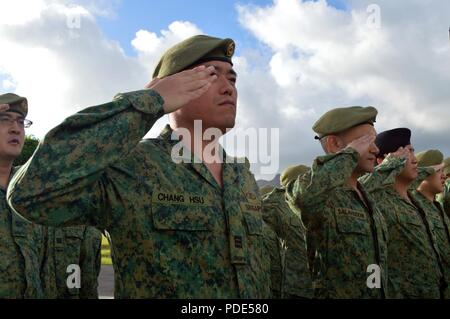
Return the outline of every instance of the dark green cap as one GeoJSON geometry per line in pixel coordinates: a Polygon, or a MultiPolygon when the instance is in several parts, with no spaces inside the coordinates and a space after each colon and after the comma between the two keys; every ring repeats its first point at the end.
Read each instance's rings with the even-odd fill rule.
{"type": "Polygon", "coordinates": [[[289,183],[290,182],[294,180],[299,176],[304,174],[310,170],[310,168],[304,165],[297,165],[295,166],[291,166],[284,170],[281,175],[280,178],[280,184],[284,187],[286,187],[289,183]]]}
{"type": "Polygon", "coordinates": [[[450,174],[450,156],[448,159],[447,157],[444,161],[444,174],[446,175],[450,174]]]}
{"type": "Polygon", "coordinates": [[[0,95],[0,104],[8,104],[10,109],[6,112],[15,112],[20,114],[24,117],[26,117],[28,112],[28,103],[26,98],[25,97],[21,97],[15,94],[11,93],[8,93],[0,95]]]}
{"type": "Polygon", "coordinates": [[[260,195],[261,197],[273,191],[274,187],[275,186],[267,185],[262,187],[261,187],[259,191],[260,191],[260,195]]]}
{"type": "Polygon", "coordinates": [[[320,139],[328,135],[337,134],[356,126],[364,124],[372,124],[375,122],[378,111],[373,107],[351,106],[353,107],[336,108],[329,111],[322,116],[313,126],[313,131],[318,134],[315,139],[320,139]]]}
{"type": "Polygon", "coordinates": [[[189,38],[168,49],[161,58],[154,71],[153,78],[162,78],[182,71],[195,64],[215,60],[229,62],[227,63],[233,64],[231,59],[235,50],[235,44],[233,40],[228,38],[224,39],[217,38],[204,35],[198,35],[189,38]]]}
{"type": "Polygon", "coordinates": [[[416,157],[418,162],[418,166],[421,167],[427,167],[442,164],[444,157],[442,153],[438,150],[427,150],[416,154],[416,157]]]}

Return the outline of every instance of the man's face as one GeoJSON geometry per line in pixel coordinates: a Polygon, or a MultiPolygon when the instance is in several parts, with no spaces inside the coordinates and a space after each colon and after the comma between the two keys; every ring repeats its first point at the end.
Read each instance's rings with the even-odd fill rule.
{"type": "MultiPolygon", "coordinates": [[[[376,157],[379,151],[378,147],[376,146],[375,141],[369,145],[366,152],[360,156],[358,163],[358,168],[361,172],[366,173],[372,172],[374,168],[376,161],[376,157]]],[[[372,135],[376,136],[376,130],[372,125],[368,124],[363,124],[350,129],[340,135],[344,145],[347,145],[353,141],[365,135],[372,135]]]]}
{"type": "Polygon", "coordinates": [[[24,137],[25,133],[23,123],[23,116],[17,113],[13,112],[2,112],[0,115],[0,158],[4,159],[13,160],[18,156],[19,156],[22,150],[24,142],[24,137]],[[19,121],[22,125],[18,123],[19,121]]]}
{"type": "Polygon", "coordinates": [[[175,115],[184,122],[192,123],[196,120],[202,120],[202,126],[204,129],[209,128],[219,128],[224,134],[227,128],[233,128],[235,124],[237,100],[236,80],[237,76],[230,63],[219,61],[210,61],[210,62],[201,63],[206,66],[214,66],[217,79],[211,85],[208,91],[198,98],[190,102],[177,111],[175,115]]]}
{"type": "Polygon", "coordinates": [[[417,178],[418,174],[417,165],[417,159],[414,153],[414,149],[412,145],[409,145],[405,147],[409,152],[408,151],[408,156],[406,160],[406,164],[405,167],[398,177],[400,177],[407,180],[413,181],[417,178]]]}
{"type": "Polygon", "coordinates": [[[443,169],[439,169],[433,174],[427,178],[423,181],[421,187],[433,194],[438,194],[444,191],[444,188],[446,177],[443,171],[443,169]]]}

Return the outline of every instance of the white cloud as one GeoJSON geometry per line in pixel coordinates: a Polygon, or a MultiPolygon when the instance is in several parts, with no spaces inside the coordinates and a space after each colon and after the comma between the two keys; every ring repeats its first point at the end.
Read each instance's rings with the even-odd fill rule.
{"type": "MultiPolygon", "coordinates": [[[[277,0],[267,6],[238,6],[239,22],[260,42],[252,48],[237,46],[241,55],[234,58],[238,79],[239,98],[237,128],[279,128],[281,136],[280,144],[281,168],[298,162],[309,163],[322,149],[313,139],[312,125],[321,114],[332,107],[350,105],[376,105],[380,112],[377,128],[381,130],[399,126],[410,126],[415,131],[416,150],[435,146],[450,154],[449,136],[450,100],[450,67],[448,33],[450,2],[435,0],[378,0],[381,16],[380,29],[368,25],[367,7],[372,1],[348,0],[349,11],[336,10],[324,1],[277,0]]],[[[115,93],[140,89],[150,80],[153,69],[164,50],[190,36],[203,33],[193,22],[175,21],[163,30],[137,30],[134,39],[130,39],[138,57],[129,57],[115,40],[106,38],[95,21],[97,16],[114,16],[118,1],[94,0],[1,0],[0,8],[0,91],[13,91],[28,97],[30,102],[30,117],[35,123],[29,132],[40,137],[67,116],[85,107],[110,101],[115,93]]],[[[155,136],[167,120],[163,118],[148,135],[155,136]]]]}
{"type": "MultiPolygon", "coordinates": [[[[449,154],[450,146],[446,137],[450,135],[450,91],[448,87],[450,80],[450,49],[448,39],[448,23],[450,15],[450,2],[436,1],[377,1],[381,19],[379,28],[374,27],[371,15],[367,10],[372,1],[348,1],[349,11],[342,11],[328,5],[326,1],[276,0],[272,5],[261,7],[250,5],[237,5],[240,23],[272,51],[268,71],[260,77],[249,80],[254,84],[246,90],[258,90],[259,94],[246,93],[240,104],[247,108],[249,103],[265,105],[267,100],[272,101],[273,105],[264,107],[266,117],[271,119],[270,124],[281,128],[281,148],[282,166],[297,162],[310,162],[314,156],[322,152],[312,139],[313,133],[310,128],[323,112],[334,107],[356,105],[375,105],[379,110],[378,131],[398,126],[409,126],[417,133],[414,140],[419,144],[416,148],[439,147],[449,154]],[[273,84],[266,90],[259,90],[260,85],[264,87],[269,81],[273,84]],[[434,135],[435,145],[427,145],[424,140],[430,141],[434,135]],[[248,101],[245,96],[252,96],[248,101]]],[[[258,125],[263,121],[258,117],[248,125],[258,125]]],[[[247,81],[241,77],[238,81],[247,81]]]]}
{"type": "Polygon", "coordinates": [[[195,24],[187,21],[174,21],[169,25],[167,30],[161,30],[161,35],[159,36],[153,32],[145,30],[139,30],[136,34],[135,38],[131,41],[133,47],[138,53],[139,59],[147,68],[151,72],[153,70],[162,54],[169,48],[179,42],[194,35],[203,34],[203,31],[198,28],[195,24]]]}
{"type": "MultiPolygon", "coordinates": [[[[140,89],[151,80],[151,72],[158,59],[165,49],[182,39],[201,32],[195,25],[189,22],[173,22],[167,30],[162,30],[160,36],[145,30],[138,31],[135,38],[132,42],[138,53],[138,57],[127,57],[118,43],[105,37],[96,22],[95,15],[113,15],[111,4],[103,1],[68,1],[40,0],[28,5],[20,1],[0,1],[0,80],[0,92],[15,92],[27,97],[30,105],[29,116],[35,124],[26,132],[41,137],[49,130],[71,114],[85,107],[110,101],[116,93],[140,89]]],[[[156,136],[168,120],[164,116],[148,135],[156,136]]]]}

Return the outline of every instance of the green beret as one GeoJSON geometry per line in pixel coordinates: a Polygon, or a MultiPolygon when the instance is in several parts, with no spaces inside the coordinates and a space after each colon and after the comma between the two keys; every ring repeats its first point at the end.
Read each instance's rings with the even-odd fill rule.
{"type": "Polygon", "coordinates": [[[320,139],[328,135],[337,134],[355,126],[363,124],[373,124],[376,120],[378,112],[375,108],[370,106],[368,107],[352,106],[354,107],[336,108],[331,110],[324,114],[313,126],[313,131],[318,134],[315,139],[320,139]]]}
{"type": "Polygon", "coordinates": [[[198,35],[189,38],[168,49],[161,58],[154,71],[153,78],[162,78],[182,71],[195,64],[215,60],[228,62],[228,63],[232,64],[232,58],[235,48],[235,44],[233,40],[228,38],[224,39],[217,38],[204,35],[198,35]]]}
{"type": "Polygon", "coordinates": [[[447,157],[444,161],[444,174],[446,175],[450,174],[450,156],[448,159],[447,157]]]}
{"type": "Polygon", "coordinates": [[[416,157],[418,162],[418,166],[421,167],[427,167],[442,164],[444,157],[442,153],[438,150],[427,150],[416,154],[416,157]]]}
{"type": "Polygon", "coordinates": [[[15,94],[11,93],[8,93],[0,95],[0,104],[8,104],[10,109],[6,111],[9,112],[15,112],[20,114],[24,117],[26,117],[28,112],[28,103],[26,98],[25,97],[21,97],[15,94]]]}
{"type": "Polygon", "coordinates": [[[280,182],[281,186],[285,187],[289,184],[288,183],[294,180],[299,176],[304,174],[310,170],[310,168],[304,165],[297,165],[295,166],[291,166],[284,170],[281,175],[280,178],[280,182]]]}

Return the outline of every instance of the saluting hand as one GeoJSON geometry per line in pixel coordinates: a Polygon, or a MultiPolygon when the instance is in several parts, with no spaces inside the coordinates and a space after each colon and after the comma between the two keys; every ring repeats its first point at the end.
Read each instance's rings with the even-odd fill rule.
{"type": "Polygon", "coordinates": [[[373,134],[366,134],[361,137],[354,140],[350,143],[348,144],[346,148],[351,148],[355,150],[361,155],[363,155],[367,153],[369,149],[375,141],[377,135],[373,134]]]}
{"type": "Polygon", "coordinates": [[[407,148],[403,147],[399,147],[399,149],[395,152],[388,154],[391,156],[389,157],[402,158],[408,158],[410,154],[410,150],[407,148]]]}
{"type": "Polygon", "coordinates": [[[0,112],[4,112],[8,110],[9,108],[9,104],[0,104],[0,112]]]}
{"type": "Polygon", "coordinates": [[[175,111],[184,105],[204,94],[209,88],[211,83],[218,77],[212,73],[215,71],[213,66],[207,67],[202,65],[193,69],[184,71],[161,79],[155,79],[148,84],[146,88],[152,89],[158,92],[165,101],[164,106],[165,113],[170,113],[175,111]]]}

